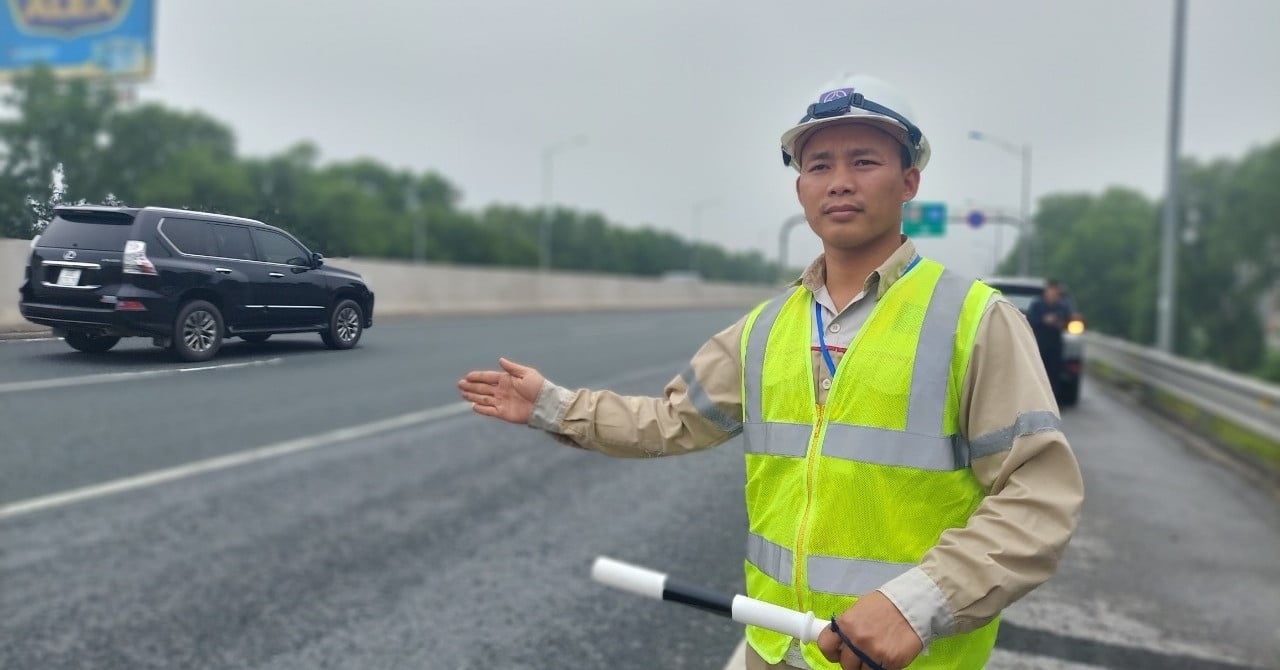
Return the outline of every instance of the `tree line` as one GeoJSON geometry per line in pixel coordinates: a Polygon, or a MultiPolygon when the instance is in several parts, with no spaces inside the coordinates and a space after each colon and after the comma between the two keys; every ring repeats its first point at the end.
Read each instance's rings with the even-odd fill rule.
{"type": "MultiPolygon", "coordinates": [[[[0,236],[31,238],[48,219],[50,202],[158,205],[248,216],[284,228],[324,255],[426,260],[462,264],[537,267],[543,215],[549,216],[554,269],[652,276],[688,269],[694,256],[702,277],[739,282],[776,282],[784,272],[757,252],[731,252],[649,227],[625,227],[596,214],[560,207],[548,211],[497,204],[475,211],[462,210],[459,190],[440,174],[393,169],[369,158],[321,164],[318,148],[305,142],[264,158],[239,156],[231,128],[203,113],[175,111],[158,104],[122,104],[113,88],[89,81],[56,79],[48,69],[38,67],[16,77],[3,101],[9,115],[0,115],[0,236]],[[60,165],[61,180],[50,184],[60,165]]],[[[1267,353],[1259,304],[1280,279],[1280,140],[1233,160],[1182,162],[1175,341],[1178,354],[1280,381],[1280,355],[1267,353]]],[[[1036,204],[1035,273],[1065,281],[1092,329],[1148,345],[1154,342],[1161,204],[1131,189],[1113,188],[1101,194],[1071,193],[1045,195],[1036,204]]],[[[1013,249],[999,271],[1011,274],[1022,249],[1013,249]]]]}
{"type": "MultiPolygon", "coordinates": [[[[1261,306],[1280,287],[1280,140],[1254,148],[1237,160],[1181,161],[1176,228],[1176,289],[1174,334],[1175,354],[1280,382],[1280,352],[1268,352],[1261,306]]],[[[1040,274],[1065,281],[1079,309],[1093,329],[1145,345],[1154,344],[1163,203],[1126,188],[1112,188],[1101,194],[1075,193],[1047,195],[1039,200],[1034,220],[1038,232],[1032,244],[1040,274]]],[[[1000,267],[1001,273],[1012,273],[1020,247],[1000,267]]]]}
{"type": "Polygon", "coordinates": [[[459,208],[459,190],[440,174],[393,169],[370,158],[321,164],[317,146],[303,142],[265,159],[239,156],[231,128],[204,113],[176,111],[155,103],[123,104],[113,87],[81,79],[61,80],[46,68],[35,68],[17,76],[2,103],[12,114],[0,118],[0,236],[31,238],[49,218],[50,203],[154,205],[224,213],[256,219],[285,229],[324,255],[424,260],[460,264],[534,267],[540,264],[540,233],[545,219],[552,241],[551,268],[650,276],[686,271],[696,256],[698,274],[708,279],[735,282],[776,282],[781,269],[758,252],[731,252],[710,244],[696,243],[650,226],[625,227],[597,214],[558,206],[549,211],[497,204],[472,212],[459,208]]]}

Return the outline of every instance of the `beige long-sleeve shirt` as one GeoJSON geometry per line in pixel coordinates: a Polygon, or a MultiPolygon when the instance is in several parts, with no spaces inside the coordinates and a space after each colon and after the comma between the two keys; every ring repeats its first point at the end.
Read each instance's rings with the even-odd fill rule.
{"type": "MultiPolygon", "coordinates": [[[[970,467],[988,494],[964,527],[947,530],[916,567],[878,588],[894,603],[927,646],[935,638],[976,629],[1051,576],[1076,524],[1084,492],[1078,464],[1058,424],[1059,411],[1026,318],[1006,300],[997,296],[989,303],[979,325],[972,358],[961,392],[960,431],[971,443],[984,445],[970,467]]],[[[529,425],[555,434],[561,441],[614,456],[631,457],[675,455],[712,447],[734,437],[742,416],[740,341],[746,317],[707,340],[692,359],[689,368],[667,384],[663,398],[622,396],[608,391],[570,390],[546,382],[539,395],[529,425]]],[[[799,280],[823,308],[823,335],[833,359],[837,362],[878,300],[903,273],[917,253],[909,239],[867,279],[861,293],[839,310],[825,290],[825,261],[819,256],[799,280]]],[[[813,372],[817,402],[824,403],[831,376],[813,334],[813,372]]]]}

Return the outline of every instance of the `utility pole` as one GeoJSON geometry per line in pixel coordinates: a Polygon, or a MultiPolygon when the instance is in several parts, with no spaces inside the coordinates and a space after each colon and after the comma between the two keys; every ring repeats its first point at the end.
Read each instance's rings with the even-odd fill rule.
{"type": "Polygon", "coordinates": [[[1179,172],[1178,165],[1180,137],[1186,6],[1186,0],[1175,0],[1170,91],[1166,181],[1166,194],[1162,216],[1159,284],[1157,302],[1157,349],[1171,354],[1174,347],[1174,316],[1176,304],[1176,234],[1179,197],[1179,172]]]}
{"type": "Polygon", "coordinates": [[[413,263],[421,263],[425,261],[426,249],[426,222],[420,210],[420,203],[414,183],[410,182],[405,189],[405,199],[407,212],[413,232],[413,263]]]}
{"type": "Polygon", "coordinates": [[[970,139],[991,143],[1020,158],[1021,164],[1021,192],[1020,217],[1021,223],[1021,250],[1019,260],[1019,274],[1026,276],[1031,275],[1032,244],[1036,235],[1031,218],[1031,145],[1025,142],[1020,145],[984,132],[974,130],[969,132],[970,139]]]}
{"type": "Polygon", "coordinates": [[[571,148],[585,145],[588,140],[584,134],[575,136],[547,146],[542,150],[542,181],[543,209],[539,234],[539,265],[541,270],[545,271],[550,268],[552,251],[551,229],[552,185],[552,159],[556,153],[571,148]]]}

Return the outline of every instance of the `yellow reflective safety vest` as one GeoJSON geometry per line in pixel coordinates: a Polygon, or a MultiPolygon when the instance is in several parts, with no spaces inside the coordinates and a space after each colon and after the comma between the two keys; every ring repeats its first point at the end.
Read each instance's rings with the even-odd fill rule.
{"type": "MultiPolygon", "coordinates": [[[[985,494],[970,468],[968,443],[958,432],[959,393],[970,361],[978,323],[995,290],[924,258],[886,290],[839,363],[824,406],[816,403],[811,353],[815,300],[803,286],[763,304],[750,314],[741,341],[746,477],[745,491],[749,530],[745,567],[748,596],[825,618],[845,612],[857,599],[917,565],[946,529],[964,526],[985,494]]],[[[974,631],[935,640],[910,669],[981,669],[995,644],[998,620],[974,631]]],[[[778,664],[793,638],[750,626],[746,638],[764,660],[778,664]]],[[[812,643],[801,650],[812,668],[835,668],[812,643]]]]}

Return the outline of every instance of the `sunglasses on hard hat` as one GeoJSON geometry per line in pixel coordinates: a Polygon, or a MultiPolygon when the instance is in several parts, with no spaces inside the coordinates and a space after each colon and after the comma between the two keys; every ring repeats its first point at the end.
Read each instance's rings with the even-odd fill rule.
{"type": "Polygon", "coordinates": [[[850,95],[812,104],[808,108],[806,116],[800,120],[801,124],[813,119],[821,119],[837,117],[847,115],[854,107],[895,120],[902,124],[907,132],[907,136],[912,147],[918,147],[923,133],[906,118],[889,108],[866,99],[862,94],[856,92],[850,95]]]}

